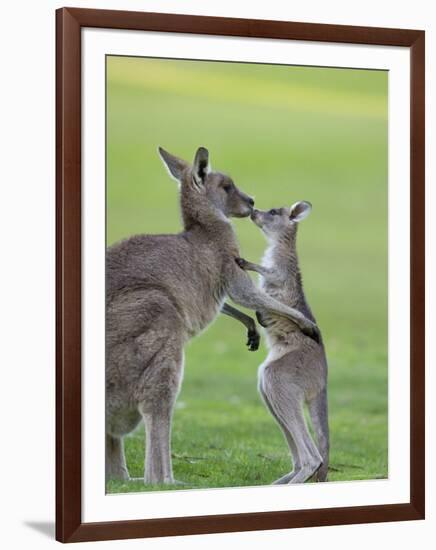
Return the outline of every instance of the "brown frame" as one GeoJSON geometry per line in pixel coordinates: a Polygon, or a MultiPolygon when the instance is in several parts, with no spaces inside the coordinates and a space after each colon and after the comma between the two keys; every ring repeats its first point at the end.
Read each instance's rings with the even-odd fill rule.
{"type": "Polygon", "coordinates": [[[424,519],[425,499],[424,308],[424,273],[425,269],[424,220],[424,156],[425,122],[424,118],[425,48],[425,31],[332,25],[120,11],[70,8],[61,8],[56,13],[56,326],[56,540],[70,542],[273,529],[330,525],[424,519]],[[296,40],[399,46],[411,48],[411,143],[410,147],[411,207],[411,368],[410,501],[402,504],[189,517],[94,523],[81,523],[81,223],[81,30],[90,27],[296,40]]]}

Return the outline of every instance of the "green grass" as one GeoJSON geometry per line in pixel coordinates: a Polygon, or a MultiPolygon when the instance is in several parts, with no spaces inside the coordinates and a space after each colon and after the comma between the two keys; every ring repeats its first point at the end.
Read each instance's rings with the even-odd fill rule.
{"type": "MultiPolygon", "coordinates": [[[[387,477],[387,72],[374,71],[270,66],[109,57],[108,62],[107,220],[108,244],[136,233],[169,233],[181,230],[176,186],[164,170],[156,151],[158,145],[190,160],[199,144],[209,148],[213,167],[230,173],[238,186],[255,197],[259,208],[280,206],[304,199],[313,202],[313,214],[300,226],[299,249],[306,292],[324,336],[329,364],[329,397],[331,440],[331,480],[373,479],[387,477]]],[[[260,400],[256,388],[257,368],[267,354],[264,345],[256,354],[245,351],[245,330],[233,320],[222,316],[187,347],[184,382],[175,413],[172,439],[174,475],[192,487],[216,487],[266,484],[291,469],[289,455],[281,433],[260,400]]],[[[266,243],[257,228],[247,219],[235,221],[243,256],[256,262],[261,256],[266,243]]],[[[126,438],[126,455],[131,476],[143,475],[144,434],[142,427],[126,438]]],[[[137,482],[123,483],[109,481],[108,492],[159,490],[137,482]]]]}

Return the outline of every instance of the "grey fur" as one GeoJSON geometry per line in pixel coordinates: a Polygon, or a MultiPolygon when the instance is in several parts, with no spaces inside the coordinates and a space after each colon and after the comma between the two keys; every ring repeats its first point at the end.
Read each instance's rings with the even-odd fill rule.
{"type": "MultiPolygon", "coordinates": [[[[258,387],[264,402],[283,432],[293,458],[294,470],[274,482],[279,484],[304,482],[316,474],[317,481],[327,481],[329,457],[329,436],[327,398],[327,362],[322,338],[318,343],[301,333],[293,322],[275,315],[260,313],[258,319],[266,328],[269,353],[265,361],[259,368],[258,387]],[[304,416],[303,409],[305,402],[308,406],[317,441],[317,447],[310,434],[304,416]]],[[[297,224],[311,211],[310,203],[300,202],[289,208],[274,209],[268,212],[253,211],[252,220],[263,230],[270,242],[261,266],[238,258],[238,263],[243,269],[255,271],[261,275],[261,287],[266,293],[285,304],[300,311],[315,323],[315,319],[305,297],[296,249],[297,224]]]]}
{"type": "Polygon", "coordinates": [[[170,174],[180,183],[180,197],[184,231],[175,235],[137,235],[111,246],[107,252],[106,386],[107,476],[128,479],[122,440],[143,419],[146,431],[146,454],[144,478],[145,483],[174,483],[170,447],[172,412],[183,379],[184,347],[189,340],[207,327],[219,313],[227,294],[240,305],[263,312],[270,310],[295,320],[304,331],[316,335],[317,329],[313,322],[297,311],[280,303],[256,288],[247,274],[237,266],[235,260],[239,255],[239,247],[229,217],[245,217],[251,213],[254,201],[236,187],[229,177],[210,169],[208,151],[199,147],[192,166],[162,149],[159,153],[170,174]]]}
{"type": "Polygon", "coordinates": [[[221,309],[221,313],[229,316],[237,320],[243,324],[247,329],[247,346],[250,351],[256,351],[259,347],[260,339],[260,335],[257,329],[255,321],[250,317],[227,303],[224,304],[221,309]]]}

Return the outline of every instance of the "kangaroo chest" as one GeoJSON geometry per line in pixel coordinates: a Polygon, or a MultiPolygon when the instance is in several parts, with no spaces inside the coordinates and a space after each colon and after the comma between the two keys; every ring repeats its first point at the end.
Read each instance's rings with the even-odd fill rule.
{"type": "MultiPolygon", "coordinates": [[[[297,325],[290,320],[282,316],[266,314],[262,314],[263,322],[266,326],[266,338],[268,347],[272,353],[278,352],[280,356],[285,350],[295,347],[298,347],[301,335],[300,330],[297,325]]],[[[302,311],[302,297],[297,286],[292,279],[289,281],[285,281],[270,282],[261,277],[260,286],[267,294],[282,303],[298,310],[302,311]]]]}
{"type": "Polygon", "coordinates": [[[184,307],[188,314],[186,318],[189,337],[195,336],[207,327],[215,318],[218,315],[226,296],[225,287],[225,282],[223,276],[221,263],[216,256],[209,257],[208,250],[200,256],[200,260],[197,264],[197,269],[191,273],[191,281],[184,282],[185,286],[189,286],[189,297],[186,301],[184,307]]]}

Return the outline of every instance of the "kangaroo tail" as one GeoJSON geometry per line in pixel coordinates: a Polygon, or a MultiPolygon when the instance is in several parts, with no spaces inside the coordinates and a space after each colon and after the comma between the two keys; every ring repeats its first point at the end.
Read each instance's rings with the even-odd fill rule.
{"type": "Polygon", "coordinates": [[[329,461],[329,448],[330,444],[329,439],[328,410],[327,390],[325,387],[312,401],[308,403],[309,411],[316,437],[318,449],[321,455],[323,462],[316,475],[316,481],[327,481],[329,461]]]}

